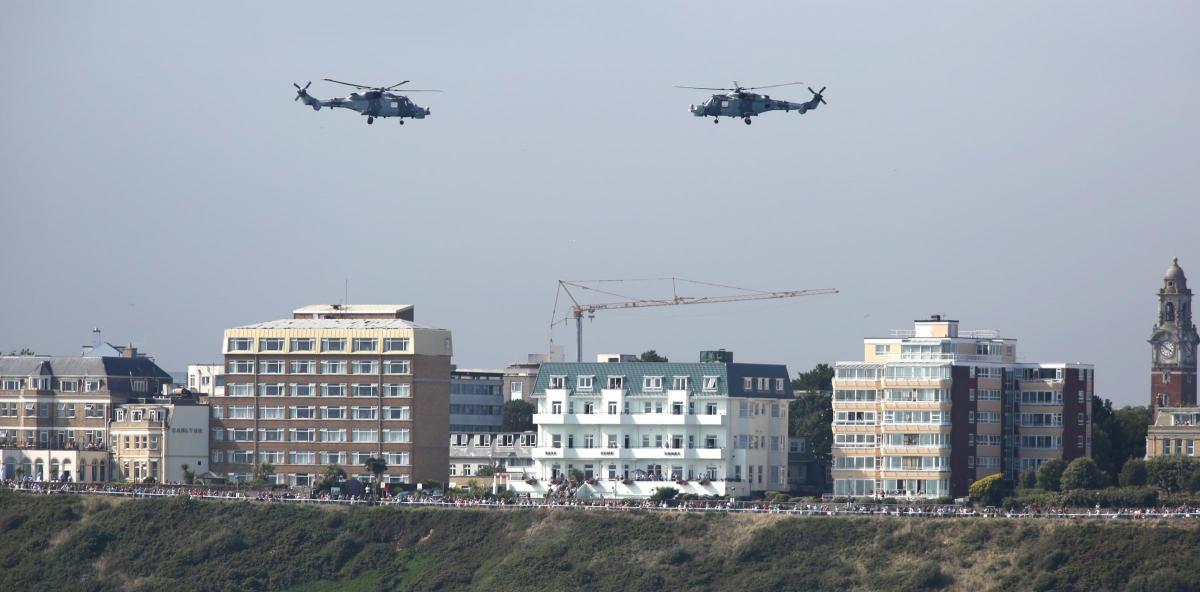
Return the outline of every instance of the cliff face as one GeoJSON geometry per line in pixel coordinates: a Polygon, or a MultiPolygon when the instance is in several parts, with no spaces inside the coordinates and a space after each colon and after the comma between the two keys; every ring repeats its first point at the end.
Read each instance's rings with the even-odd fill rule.
{"type": "Polygon", "coordinates": [[[812,518],[579,511],[485,511],[388,508],[326,508],[187,500],[115,500],[69,496],[39,497],[0,492],[0,590],[377,590],[717,590],[918,590],[923,589],[998,590],[1187,590],[1200,588],[1200,525],[1177,521],[1165,523],[1014,521],[999,519],[812,518]]]}

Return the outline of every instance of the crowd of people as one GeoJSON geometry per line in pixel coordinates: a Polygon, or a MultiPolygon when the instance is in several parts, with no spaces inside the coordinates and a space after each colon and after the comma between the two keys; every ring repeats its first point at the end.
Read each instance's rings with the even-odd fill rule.
{"type": "Polygon", "coordinates": [[[385,493],[381,496],[353,495],[334,495],[328,490],[318,492],[221,486],[204,486],[177,484],[137,484],[49,482],[5,480],[2,487],[18,492],[43,495],[64,494],[100,495],[141,498],[158,497],[182,497],[200,499],[237,500],[270,503],[278,502],[327,504],[416,506],[442,508],[513,509],[551,508],[573,510],[618,511],[638,510],[684,512],[746,513],[803,516],[881,516],[947,518],[1048,518],[1067,519],[1090,518],[1129,519],[1200,519],[1200,507],[1190,506],[1135,508],[1071,508],[1030,506],[1012,509],[963,505],[833,503],[829,502],[776,502],[728,500],[620,500],[582,499],[567,495],[540,498],[518,497],[487,497],[477,498],[422,495],[418,492],[385,493]]]}

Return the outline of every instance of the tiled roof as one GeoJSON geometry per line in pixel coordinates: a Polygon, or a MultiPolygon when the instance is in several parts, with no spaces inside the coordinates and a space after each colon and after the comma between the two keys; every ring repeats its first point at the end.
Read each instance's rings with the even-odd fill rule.
{"type": "Polygon", "coordinates": [[[129,358],[119,357],[63,357],[41,356],[1,356],[0,361],[0,375],[9,376],[33,376],[38,375],[71,376],[116,376],[125,377],[129,376],[159,378],[170,381],[171,377],[152,360],[144,357],[129,358]]]}

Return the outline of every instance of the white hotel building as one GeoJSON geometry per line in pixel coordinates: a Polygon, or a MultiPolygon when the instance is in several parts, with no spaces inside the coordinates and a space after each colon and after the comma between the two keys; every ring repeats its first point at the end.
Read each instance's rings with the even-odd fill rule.
{"type": "Polygon", "coordinates": [[[701,352],[701,363],[658,363],[622,361],[610,363],[546,363],[541,366],[531,398],[536,404],[537,447],[533,451],[532,479],[510,483],[513,491],[539,497],[558,490],[574,470],[582,473],[585,480],[576,493],[576,497],[635,498],[651,496],[658,487],[672,487],[685,494],[743,496],[756,492],[787,489],[787,412],[792,390],[786,365],[733,364],[731,351],[701,352]]]}

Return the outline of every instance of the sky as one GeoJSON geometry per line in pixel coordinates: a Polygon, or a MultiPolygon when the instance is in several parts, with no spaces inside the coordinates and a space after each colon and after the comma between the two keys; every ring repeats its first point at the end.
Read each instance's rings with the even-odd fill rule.
{"type": "MultiPolygon", "coordinates": [[[[1200,152],[1200,4],[1193,2],[764,2],[470,2],[378,3],[367,10],[322,2],[100,3],[11,1],[0,4],[0,261],[0,348],[73,355],[95,326],[113,343],[133,342],[170,371],[219,359],[223,329],[287,316],[297,306],[349,301],[415,304],[417,321],[454,331],[456,365],[497,368],[558,343],[574,358],[572,330],[550,327],[558,279],[681,277],[761,290],[838,288],[837,296],[601,313],[585,324],[585,360],[599,353],[657,351],[675,360],[694,360],[699,350],[726,347],[741,361],[784,363],[795,373],[821,362],[862,359],[861,338],[886,335],[934,312],[1017,339],[1022,360],[1094,362],[1098,394],[1123,405],[1148,402],[1149,344],[1162,274],[1175,256],[1200,286],[1200,152]],[[826,90],[827,105],[806,114],[764,113],[752,126],[693,118],[686,109],[708,95],[673,85],[727,86],[735,80],[747,85],[801,81],[826,90]],[[411,95],[433,115],[401,126],[343,110],[314,111],[293,100],[295,81],[319,99],[347,94],[324,77],[373,85],[400,82],[445,91],[411,95]]],[[[635,283],[614,291],[639,297],[663,296],[663,284],[635,283]]],[[[776,98],[804,101],[811,95],[803,85],[768,90],[776,98]]]]}

